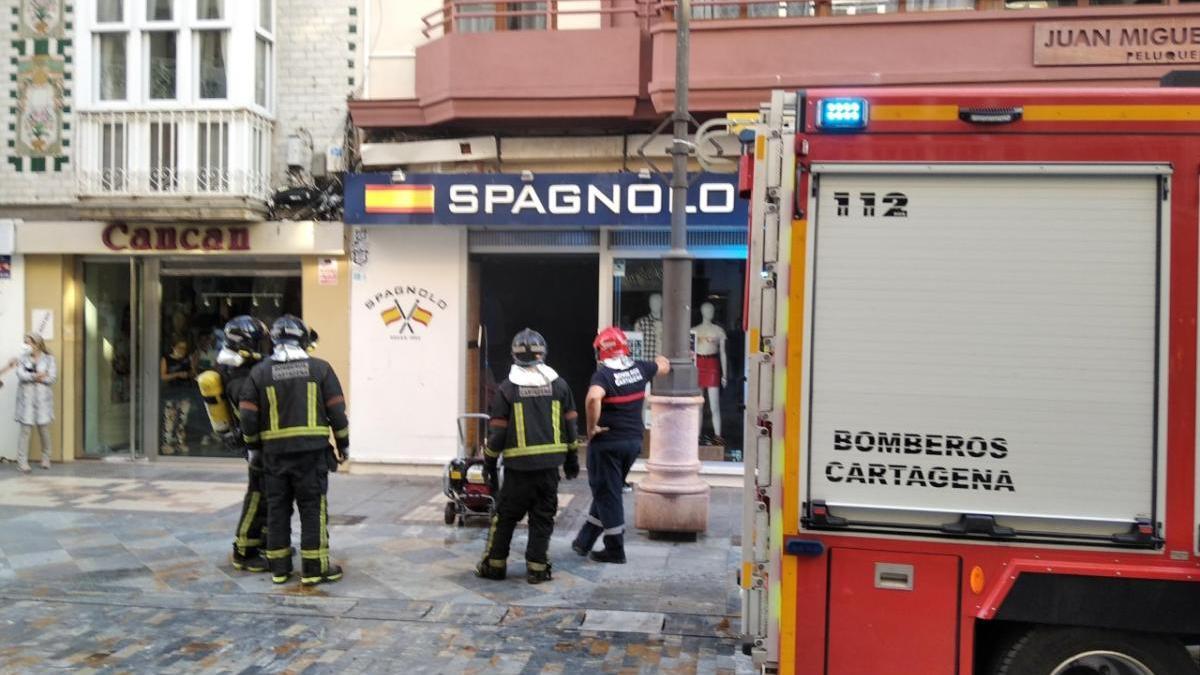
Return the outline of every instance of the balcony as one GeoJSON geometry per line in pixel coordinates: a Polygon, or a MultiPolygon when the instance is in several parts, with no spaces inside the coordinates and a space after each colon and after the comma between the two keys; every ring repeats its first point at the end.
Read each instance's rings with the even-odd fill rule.
{"type": "Polygon", "coordinates": [[[273,120],[255,111],[244,110],[80,111],[78,115],[78,140],[77,185],[84,217],[106,220],[210,220],[249,221],[261,219],[266,211],[265,201],[269,193],[273,120]]]}
{"type": "MultiPolygon", "coordinates": [[[[981,85],[986,86],[1155,86],[1162,75],[1198,59],[1173,62],[1123,61],[1100,49],[1075,49],[1070,63],[1041,58],[1034,38],[1063,25],[1090,34],[1117,31],[1134,24],[1156,31],[1200,27],[1200,2],[1175,0],[692,0],[690,109],[699,117],[756,109],[772,89],[859,86],[981,85]]],[[[423,18],[422,34],[429,41],[416,48],[414,97],[351,101],[354,123],[363,128],[416,128],[442,126],[457,132],[537,128],[545,130],[610,129],[661,119],[673,109],[677,0],[581,0],[485,2],[478,0],[442,0],[438,9],[423,18]]]]}

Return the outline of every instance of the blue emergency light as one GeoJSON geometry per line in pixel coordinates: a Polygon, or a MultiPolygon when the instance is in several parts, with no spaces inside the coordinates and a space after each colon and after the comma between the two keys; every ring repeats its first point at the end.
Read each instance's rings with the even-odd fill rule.
{"type": "Polygon", "coordinates": [[[866,128],[869,116],[868,103],[865,99],[857,98],[830,98],[817,101],[817,127],[826,130],[858,130],[866,128]]]}

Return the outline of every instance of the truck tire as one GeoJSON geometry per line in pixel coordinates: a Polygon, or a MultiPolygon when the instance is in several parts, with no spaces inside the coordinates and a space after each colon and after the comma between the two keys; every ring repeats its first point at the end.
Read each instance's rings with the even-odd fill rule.
{"type": "Polygon", "coordinates": [[[1041,626],[1033,628],[1019,635],[1000,650],[988,672],[992,675],[1196,675],[1200,671],[1182,644],[1174,638],[1147,634],[1086,628],[1041,626]]]}

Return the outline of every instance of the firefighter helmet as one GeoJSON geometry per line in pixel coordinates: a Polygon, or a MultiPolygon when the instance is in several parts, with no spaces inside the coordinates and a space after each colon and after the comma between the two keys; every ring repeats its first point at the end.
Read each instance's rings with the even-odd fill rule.
{"type": "Polygon", "coordinates": [[[594,340],[593,346],[595,350],[597,359],[601,361],[617,357],[630,355],[631,351],[628,339],[624,332],[619,327],[611,326],[601,331],[594,340]]]}
{"type": "Polygon", "coordinates": [[[514,363],[521,366],[532,366],[544,362],[548,349],[546,341],[540,333],[529,328],[526,328],[518,333],[512,340],[511,351],[514,363]]]}
{"type": "Polygon", "coordinates": [[[311,343],[313,334],[300,318],[289,314],[285,314],[277,319],[273,323],[270,334],[272,343],[276,345],[292,345],[306,350],[311,343]]]}
{"type": "Polygon", "coordinates": [[[242,356],[256,361],[262,358],[263,347],[268,331],[262,321],[247,315],[240,315],[227,322],[224,328],[224,344],[226,348],[242,356]]]}

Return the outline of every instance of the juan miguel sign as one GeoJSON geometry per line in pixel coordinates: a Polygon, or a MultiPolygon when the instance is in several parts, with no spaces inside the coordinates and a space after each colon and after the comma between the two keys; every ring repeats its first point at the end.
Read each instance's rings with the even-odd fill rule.
{"type": "MultiPolygon", "coordinates": [[[[345,181],[345,218],[347,223],[383,225],[488,225],[592,227],[609,226],[668,226],[673,205],[670,188],[662,180],[641,178],[633,173],[540,173],[524,178],[518,174],[436,174],[408,175],[403,183],[393,183],[390,174],[350,174],[345,181]]],[[[735,175],[704,173],[694,177],[685,206],[691,223],[698,225],[746,227],[748,213],[747,201],[738,197],[735,175]]]]}
{"type": "Polygon", "coordinates": [[[102,244],[110,251],[149,252],[204,252],[247,251],[251,250],[250,232],[248,227],[143,226],[132,226],[122,223],[114,223],[106,226],[101,233],[102,244]]]}
{"type": "Polygon", "coordinates": [[[1034,47],[1034,66],[1044,66],[1124,64],[1165,64],[1200,63],[1200,17],[1172,18],[1165,17],[1153,19],[1085,20],[1075,21],[1042,22],[1035,24],[1034,47]]]}

